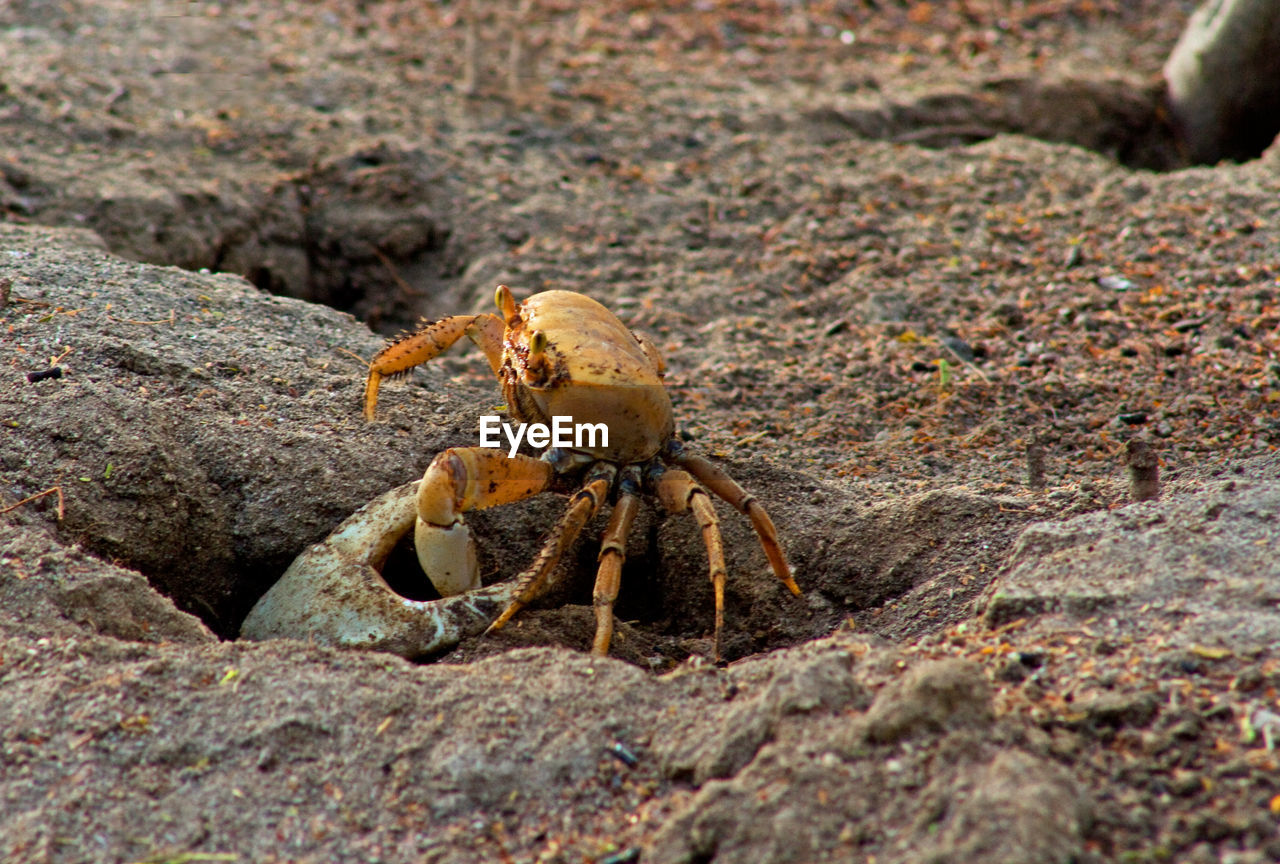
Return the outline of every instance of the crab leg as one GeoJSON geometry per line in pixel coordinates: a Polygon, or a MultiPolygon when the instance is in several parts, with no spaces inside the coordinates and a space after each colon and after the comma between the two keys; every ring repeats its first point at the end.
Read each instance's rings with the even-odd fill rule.
{"type": "Polygon", "coordinates": [[[581,530],[599,511],[617,473],[617,467],[609,463],[597,462],[587,476],[586,484],[571,498],[569,506],[556,525],[532,565],[517,577],[514,599],[489,628],[490,632],[499,630],[521,609],[546,591],[550,577],[565,551],[573,544],[581,530]]]}
{"type": "Polygon", "coordinates": [[[727,574],[724,558],[723,543],[718,521],[709,494],[701,488],[690,474],[678,468],[668,468],[657,477],[657,492],[662,505],[670,512],[678,514],[691,509],[699,524],[708,557],[710,576],[713,585],[715,609],[715,632],[714,655],[716,662],[720,662],[724,604],[724,590],[727,574]]]}
{"type": "Polygon", "coordinates": [[[592,650],[593,654],[599,656],[607,655],[614,628],[613,608],[620,589],[622,566],[625,560],[626,542],[639,505],[639,469],[635,466],[628,466],[623,475],[619,496],[612,513],[603,539],[599,560],[599,567],[593,593],[593,601],[597,622],[597,628],[592,650]]]}
{"type": "Polygon", "coordinates": [[[710,491],[748,517],[758,537],[764,552],[776,576],[794,595],[799,596],[801,591],[792,576],[771,518],[760,504],[722,469],[700,456],[678,451],[671,455],[672,461],[689,471],[710,491]]]}
{"type": "Polygon", "coordinates": [[[513,457],[490,447],[449,448],[437,455],[425,473],[416,498],[415,549],[422,569],[442,596],[450,596],[479,588],[480,582],[474,541],[462,513],[518,501],[545,491],[554,476],[554,470],[548,462],[518,454],[513,457]]]}
{"type": "Polygon", "coordinates": [[[379,388],[383,377],[404,373],[446,351],[464,335],[483,350],[495,375],[501,366],[504,325],[502,320],[491,314],[474,315],[452,316],[424,324],[419,330],[388,345],[375,355],[370,363],[364,398],[364,415],[367,420],[374,420],[379,388]]]}

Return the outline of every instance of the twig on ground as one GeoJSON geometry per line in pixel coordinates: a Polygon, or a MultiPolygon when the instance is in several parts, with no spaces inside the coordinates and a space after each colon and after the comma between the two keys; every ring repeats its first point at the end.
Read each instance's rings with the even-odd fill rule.
{"type": "Polygon", "coordinates": [[[65,516],[64,498],[61,485],[50,488],[30,496],[0,510],[0,514],[9,512],[21,506],[51,494],[57,494],[57,508],[58,520],[62,521],[65,516]]]}

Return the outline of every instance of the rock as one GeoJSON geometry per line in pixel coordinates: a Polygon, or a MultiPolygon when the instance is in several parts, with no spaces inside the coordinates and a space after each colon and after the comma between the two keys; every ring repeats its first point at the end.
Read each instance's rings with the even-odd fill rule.
{"type": "Polygon", "coordinates": [[[806,654],[796,658],[796,662],[780,667],[760,696],[762,707],[771,715],[778,719],[791,715],[822,711],[834,712],[850,707],[859,710],[865,709],[870,697],[864,686],[855,679],[852,673],[853,658],[844,646],[838,645],[814,654],[806,654]]]}
{"type": "Polygon", "coordinates": [[[945,729],[971,725],[984,726],[992,721],[992,696],[990,684],[975,664],[956,660],[944,660],[921,664],[881,691],[866,716],[865,739],[874,743],[893,743],[925,733],[936,733],[945,729]]]}
{"type": "Polygon", "coordinates": [[[1064,772],[1044,760],[1016,751],[1004,751],[976,772],[969,782],[946,790],[946,818],[939,824],[927,824],[924,829],[936,828],[936,841],[926,844],[912,860],[942,864],[946,862],[1007,862],[1011,864],[1066,864],[1080,860],[1084,850],[1084,829],[1089,821],[1089,805],[1064,772]]]}
{"type": "Polygon", "coordinates": [[[1142,693],[1105,693],[1074,706],[1074,709],[1083,715],[1080,725],[1093,729],[1116,729],[1122,727],[1143,727],[1150,723],[1157,713],[1159,701],[1154,693],[1140,692],[1142,693]]]}
{"type": "Polygon", "coordinates": [[[772,737],[776,723],[758,704],[751,703],[743,705],[738,705],[723,718],[722,731],[701,742],[696,760],[693,766],[692,779],[695,785],[702,785],[709,780],[732,777],[753,759],[761,746],[772,737]]]}
{"type": "Polygon", "coordinates": [[[899,743],[880,745],[839,759],[832,751],[847,730],[830,722],[812,730],[806,740],[778,739],[732,779],[710,781],[664,824],[644,851],[644,861],[675,862],[715,861],[719,864],[789,864],[817,860],[861,860],[865,848],[876,847],[876,859],[897,862],[1069,862],[1080,858],[1091,811],[1088,799],[1064,769],[1018,750],[994,746],[989,731],[976,727],[925,730],[906,747],[899,743]],[[911,790],[909,797],[899,797],[894,790],[911,790]]]}
{"type": "Polygon", "coordinates": [[[380,342],[336,310],[263,294],[238,277],[140,265],[79,245],[79,235],[0,223],[0,241],[7,251],[0,275],[11,279],[19,313],[60,308],[76,314],[15,314],[7,338],[33,358],[71,347],[63,378],[4,392],[0,401],[16,419],[0,440],[0,479],[19,497],[63,483],[66,516],[57,525],[58,538],[136,570],[223,636],[233,634],[248,607],[304,546],[324,536],[345,512],[421,473],[418,448],[357,417],[360,367],[338,349],[373,348],[380,342]],[[358,473],[334,467],[363,465],[358,473]]]}
{"type": "Polygon", "coordinates": [[[1028,615],[1063,614],[1076,619],[1146,607],[1186,617],[1176,631],[1178,643],[1236,647],[1269,644],[1280,638],[1280,615],[1275,610],[1275,599],[1280,597],[1280,561],[1269,552],[1280,540],[1280,494],[1273,482],[1280,476],[1280,457],[1272,455],[1253,462],[1253,480],[1214,491],[1197,492],[1174,500],[1133,504],[1105,513],[1092,513],[1061,523],[1042,523],[1028,527],[1017,541],[1005,571],[993,583],[982,614],[987,624],[994,627],[1028,615]]]}
{"type": "Polygon", "coordinates": [[[1201,163],[1215,163],[1222,159],[1243,160],[1257,157],[1280,132],[1280,4],[1270,0],[1212,0],[1203,3],[1192,16],[1164,67],[1170,108],[1191,160],[1201,163]]]}
{"type": "Polygon", "coordinates": [[[35,638],[46,638],[68,628],[129,641],[160,643],[167,641],[195,644],[213,643],[215,638],[196,617],[179,611],[171,601],[154,591],[142,574],[101,561],[76,547],[63,547],[44,531],[0,524],[0,584],[0,619],[7,634],[26,633],[35,638]]]}
{"type": "MultiPolygon", "coordinates": [[[[866,688],[856,681],[852,673],[853,659],[843,645],[820,644],[800,652],[786,664],[762,662],[775,668],[763,684],[731,685],[750,689],[748,694],[737,695],[732,702],[689,725],[664,730],[653,747],[666,775],[678,779],[690,779],[697,786],[710,780],[732,777],[752,760],[763,745],[773,740],[784,717],[821,711],[834,712],[849,707],[864,709],[871,700],[866,688]]],[[[747,665],[734,671],[729,678],[750,678],[763,674],[747,665]]]]}

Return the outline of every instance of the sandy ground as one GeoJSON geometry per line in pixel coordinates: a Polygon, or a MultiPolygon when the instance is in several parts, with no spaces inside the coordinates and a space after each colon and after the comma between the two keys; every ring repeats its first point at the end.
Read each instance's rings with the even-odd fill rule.
{"type": "MultiPolygon", "coordinates": [[[[310,5],[65,2],[11,4],[0,11],[0,274],[6,374],[0,396],[0,547],[3,854],[13,861],[356,861],[1264,861],[1280,857],[1270,712],[1278,711],[1273,651],[1280,375],[1277,148],[1244,165],[1183,166],[1160,109],[1159,69],[1191,5],[1143,3],[700,4],[676,13],[643,4],[530,4],[528,10],[392,2],[310,5]],[[580,544],[561,592],[499,636],[470,641],[432,665],[292,643],[232,642],[245,613],[295,555],[369,498],[417,476],[439,449],[475,443],[477,417],[502,401],[478,353],[460,350],[385,388],[377,424],[358,416],[364,360],[415,318],[487,309],[499,281],[524,294],[557,287],[591,294],[662,348],[681,434],[750,488],[773,514],[805,595],[795,599],[771,578],[746,522],[722,507],[730,569],[725,670],[707,664],[712,613],[701,542],[692,523],[644,507],[629,543],[614,660],[589,659],[595,542],[580,544]],[[1150,443],[1159,457],[1162,500],[1134,505],[1123,454],[1131,439],[1150,443]]],[[[564,504],[554,496],[476,517],[488,582],[522,570],[564,504]]]]}

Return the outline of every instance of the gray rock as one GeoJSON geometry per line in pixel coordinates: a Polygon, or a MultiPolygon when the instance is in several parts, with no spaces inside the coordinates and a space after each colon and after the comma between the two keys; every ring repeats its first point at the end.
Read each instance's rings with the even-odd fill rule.
{"type": "Polygon", "coordinates": [[[1257,157],[1280,132],[1280,4],[1274,0],[1208,0],[1193,14],[1164,68],[1170,107],[1192,161],[1214,163],[1223,159],[1243,160],[1257,157]]]}
{"type": "Polygon", "coordinates": [[[171,602],[157,593],[140,573],[104,562],[76,546],[62,546],[42,530],[0,523],[0,617],[0,629],[12,636],[23,632],[34,639],[77,632],[140,642],[213,643],[215,638],[196,617],[177,610],[171,602]]]}
{"type": "Polygon", "coordinates": [[[1061,523],[1042,523],[1028,527],[1016,544],[1006,569],[992,585],[982,613],[988,626],[998,626],[1028,615],[1061,613],[1074,618],[1131,613],[1144,607],[1184,619],[1175,631],[1177,642],[1210,644],[1233,648],[1273,643],[1280,638],[1280,615],[1275,611],[1280,592],[1280,562],[1272,552],[1280,540],[1280,457],[1273,455],[1254,462],[1253,479],[1167,501],[1132,504],[1113,511],[1089,514],[1061,523]]]}
{"type": "Polygon", "coordinates": [[[783,718],[817,712],[834,712],[851,707],[862,711],[870,702],[869,692],[853,676],[853,658],[843,644],[822,643],[797,650],[796,655],[749,662],[734,668],[718,686],[731,688],[737,696],[703,716],[685,716],[682,723],[662,730],[653,748],[667,776],[677,779],[689,779],[699,786],[710,780],[731,777],[753,760],[761,747],[776,737],[783,718]]]}
{"type": "Polygon", "coordinates": [[[867,713],[864,735],[867,741],[880,744],[897,742],[926,733],[932,733],[961,726],[984,726],[992,721],[992,687],[978,666],[971,663],[957,660],[942,660],[925,663],[915,667],[881,692],[867,713]]]}
{"type": "MultiPolygon", "coordinates": [[[[946,801],[930,803],[948,815],[937,824],[921,826],[927,831],[936,826],[936,840],[900,860],[943,864],[947,862],[1007,862],[1011,864],[1066,864],[1081,859],[1084,829],[1089,819],[1090,807],[1065,772],[1050,763],[1018,751],[1004,751],[959,784],[951,786],[943,793],[946,801]]],[[[932,789],[923,796],[929,799],[932,789]]]]}

